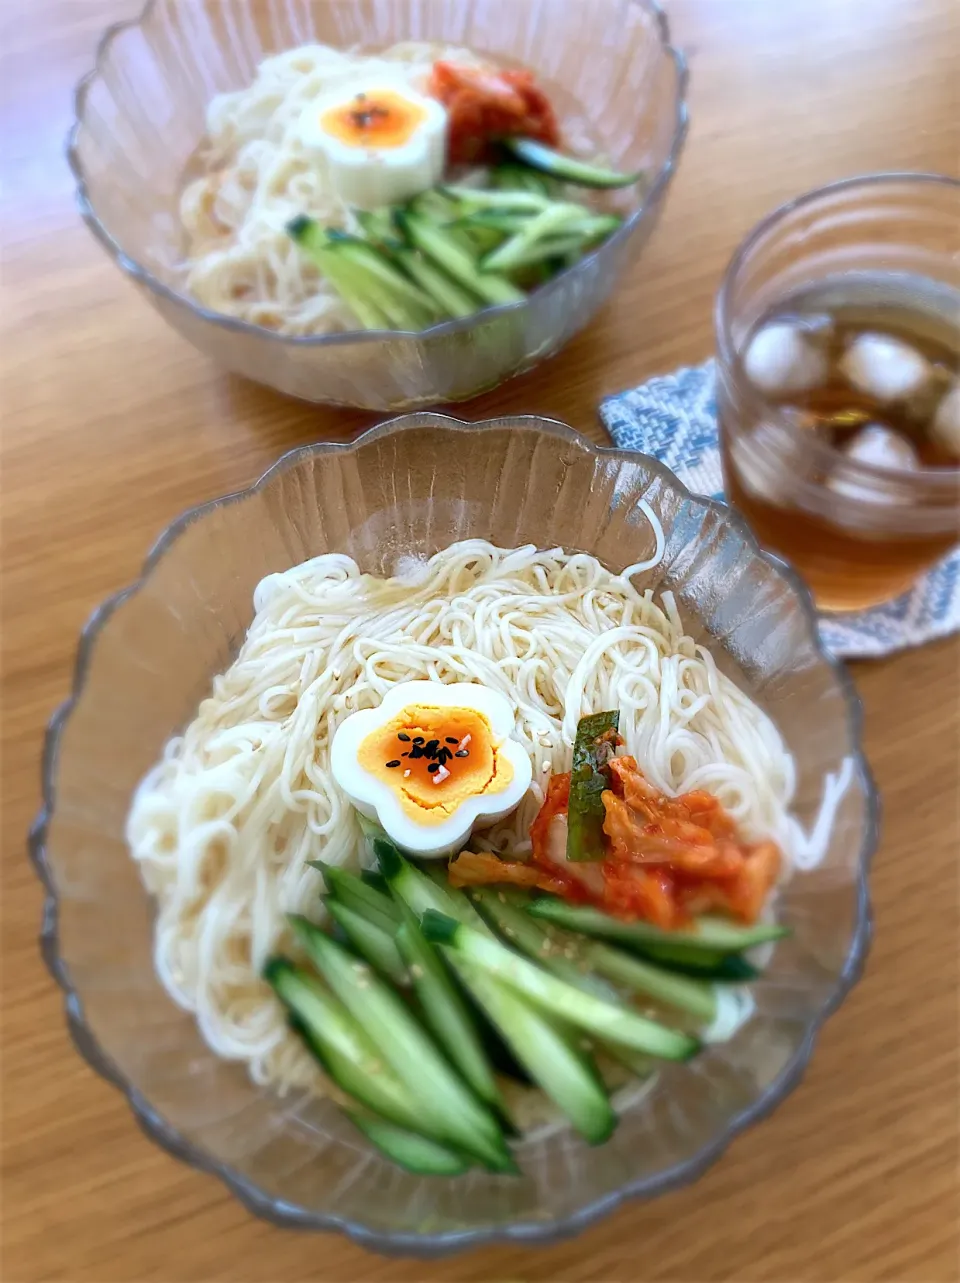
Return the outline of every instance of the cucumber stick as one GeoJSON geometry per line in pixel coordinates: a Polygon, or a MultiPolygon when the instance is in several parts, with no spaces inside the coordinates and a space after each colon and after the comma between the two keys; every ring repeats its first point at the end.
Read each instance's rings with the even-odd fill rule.
{"type": "Polygon", "coordinates": [[[414,916],[409,911],[396,936],[396,945],[407,968],[426,1022],[452,1062],[481,1099],[502,1113],[505,1107],[476,1025],[468,1007],[453,981],[437,951],[424,937],[414,916]]]}
{"type": "Polygon", "coordinates": [[[482,307],[482,303],[456,283],[449,275],[418,252],[407,247],[402,247],[393,251],[394,258],[447,315],[454,317],[462,317],[474,314],[482,307]]]}
{"type": "Polygon", "coordinates": [[[549,971],[577,987],[613,1002],[619,1001],[617,992],[607,981],[683,1011],[708,1024],[716,1017],[717,998],[712,984],[678,975],[599,941],[547,925],[524,911],[532,902],[531,897],[515,890],[499,891],[488,887],[473,889],[471,898],[508,941],[549,971]]]}
{"type": "Polygon", "coordinates": [[[717,998],[715,990],[709,983],[674,973],[601,943],[587,943],[584,950],[584,957],[593,970],[613,982],[656,1001],[688,1013],[706,1024],[712,1023],[717,1014],[717,998]]]}
{"type": "Polygon", "coordinates": [[[478,907],[484,918],[513,946],[566,982],[612,1002],[619,1000],[616,991],[600,977],[591,973],[584,960],[583,946],[588,946],[591,942],[571,935],[560,941],[551,938],[551,932],[558,933],[524,912],[524,897],[491,887],[476,887],[470,893],[470,898],[478,907]]]}
{"type": "Polygon", "coordinates": [[[397,1126],[383,1119],[353,1111],[346,1111],[352,1122],[389,1160],[408,1171],[418,1175],[455,1176],[467,1170],[470,1165],[469,1161],[455,1150],[397,1126]]]}
{"type": "Polygon", "coordinates": [[[560,1031],[547,1016],[480,966],[463,960],[463,978],[477,1003],[486,1011],[510,1049],[531,1077],[556,1104],[588,1141],[597,1145],[608,1139],[618,1121],[600,1079],[590,1061],[571,1045],[571,1040],[560,1031]]]}
{"type": "Polygon", "coordinates": [[[314,977],[284,958],[271,958],[262,973],[292,1017],[292,1023],[331,1078],[344,1092],[384,1117],[402,1126],[422,1130],[427,1120],[415,1097],[383,1059],[375,1044],[339,1000],[314,977]]]}
{"type": "Polygon", "coordinates": [[[358,875],[338,867],[328,865],[317,859],[308,864],[322,873],[329,895],[356,912],[361,913],[392,935],[399,923],[399,915],[388,890],[381,891],[371,884],[365,875],[358,875]]]}
{"type": "Polygon", "coordinates": [[[517,160],[537,171],[562,181],[582,186],[597,188],[614,188],[632,185],[644,177],[644,171],[624,173],[593,165],[562,154],[547,146],[532,139],[518,137],[505,139],[504,144],[517,160]]]}
{"type": "Polygon", "coordinates": [[[383,977],[399,987],[407,987],[410,983],[410,977],[394,938],[395,927],[385,932],[377,923],[343,903],[329,897],[325,901],[325,907],[357,951],[383,977]]]}
{"type": "Polygon", "coordinates": [[[497,1120],[463,1082],[401,999],[366,966],[305,919],[291,914],[290,923],[323,978],[357,1022],[362,1025],[392,1070],[419,1102],[431,1135],[473,1156],[493,1171],[516,1171],[497,1120]]]}
{"type": "Polygon", "coordinates": [[[400,851],[388,838],[374,840],[374,848],[381,870],[397,900],[404,905],[419,919],[427,909],[433,909],[484,930],[486,926],[464,894],[448,884],[444,870],[436,867],[436,876],[415,867],[401,855],[400,851]]]}
{"type": "Polygon", "coordinates": [[[397,213],[397,220],[410,244],[421,252],[451,276],[462,286],[478,295],[487,303],[493,305],[522,301],[526,296],[505,278],[494,273],[479,270],[474,256],[447,230],[431,223],[423,216],[409,210],[397,213]]]}
{"type": "Polygon", "coordinates": [[[429,910],[423,915],[422,926],[425,936],[436,943],[448,945],[458,955],[479,966],[542,1009],[605,1041],[621,1044],[664,1059],[685,1060],[695,1054],[700,1046],[696,1038],[640,1016],[624,1007],[599,998],[574,987],[496,941],[433,910],[429,910]]]}
{"type": "Polygon", "coordinates": [[[670,950],[680,949],[692,952],[701,949],[717,954],[737,953],[759,944],[777,940],[789,934],[789,929],[773,924],[762,924],[752,927],[742,927],[725,919],[704,916],[698,919],[691,929],[667,931],[643,921],[626,922],[591,907],[571,905],[561,900],[546,897],[531,903],[529,913],[569,929],[642,947],[652,945],[670,950]]]}
{"type": "Polygon", "coordinates": [[[483,272],[505,272],[513,270],[522,263],[525,255],[539,242],[563,232],[565,226],[582,218],[585,211],[581,206],[557,202],[552,203],[540,213],[529,219],[525,226],[502,245],[481,260],[480,267],[483,272]]]}
{"type": "Polygon", "coordinates": [[[659,945],[651,943],[627,946],[634,951],[672,972],[715,984],[738,984],[747,983],[758,978],[761,971],[740,954],[680,946],[659,945]]]}

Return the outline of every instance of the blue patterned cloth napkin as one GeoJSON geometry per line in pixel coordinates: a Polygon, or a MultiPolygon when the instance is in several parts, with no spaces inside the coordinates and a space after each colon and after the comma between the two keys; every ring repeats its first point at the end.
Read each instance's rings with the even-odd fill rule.
{"type": "MultiPolygon", "coordinates": [[[[681,369],[604,400],[598,412],[618,447],[651,454],[667,465],[690,490],[720,500],[724,499],[715,402],[713,361],[701,366],[681,369]]],[[[821,638],[830,652],[842,657],[881,657],[960,630],[960,548],[932,569],[911,591],[886,605],[856,613],[823,615],[820,621],[821,638]]]]}

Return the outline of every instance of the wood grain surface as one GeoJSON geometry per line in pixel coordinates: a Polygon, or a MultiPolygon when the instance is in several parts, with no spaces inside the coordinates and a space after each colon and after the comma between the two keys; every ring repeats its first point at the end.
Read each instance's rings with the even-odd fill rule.
{"type": "MultiPolygon", "coordinates": [[[[380,1259],[338,1238],[283,1232],[253,1219],[212,1179],[179,1165],[142,1137],[118,1094],[91,1072],[68,1045],[58,995],[35,950],[42,896],[25,857],[25,834],[38,802],[38,771],[43,723],[67,689],[77,631],[95,603],[132,578],[156,533],[185,507],[250,482],[285,449],[318,439],[349,436],[372,421],[369,415],[309,408],[221,373],[163,325],[97,247],[76,215],[61,143],[71,117],[71,85],[88,68],[100,29],[134,12],[135,0],[32,0],[3,8],[3,473],[3,1266],[6,1283],[242,1280],[263,1283],[457,1280],[466,1283],[758,1280],[774,1283],[886,1280],[933,1283],[956,1279],[958,1162],[958,649],[949,641],[853,670],[866,704],[866,745],[884,798],[884,835],[872,878],[878,933],[865,979],[825,1030],[805,1082],[771,1119],[741,1138],[698,1185],[650,1204],[630,1206],[575,1240],[543,1252],[500,1247],[433,1264],[380,1259]]],[[[957,171],[960,148],[960,8],[956,0],[674,0],[667,7],[691,65],[692,132],[660,229],[610,306],[562,356],[463,409],[468,418],[516,410],[556,415],[599,439],[595,408],[601,396],[711,351],[711,300],[735,244],[761,214],[786,197],[842,175],[880,168],[957,171]]]]}

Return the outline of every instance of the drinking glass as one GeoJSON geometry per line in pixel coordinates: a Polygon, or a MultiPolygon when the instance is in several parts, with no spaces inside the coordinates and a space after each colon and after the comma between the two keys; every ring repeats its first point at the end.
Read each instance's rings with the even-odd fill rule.
{"type": "Polygon", "coordinates": [[[960,467],[924,468],[912,471],[856,462],[804,425],[797,412],[760,392],[748,379],[742,357],[760,321],[789,306],[790,299],[814,292],[825,311],[863,299],[877,319],[889,316],[891,325],[918,305],[952,329],[960,346],[960,181],[936,175],[882,174],[849,179],[809,193],[777,209],[751,232],[735,254],[725,276],[716,304],[717,392],[722,457],[728,498],[743,513],[762,545],[796,564],[822,610],[857,610],[896,598],[960,539],[960,467]]]}

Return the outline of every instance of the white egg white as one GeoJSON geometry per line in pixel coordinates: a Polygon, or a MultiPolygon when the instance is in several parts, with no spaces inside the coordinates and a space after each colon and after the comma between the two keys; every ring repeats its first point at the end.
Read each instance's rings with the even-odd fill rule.
{"type": "Polygon", "coordinates": [[[310,103],[300,117],[299,136],[304,148],[324,164],[331,183],[341,198],[350,205],[367,210],[404,201],[440,182],[443,176],[446,151],[447,111],[437,100],[419,93],[399,79],[396,83],[381,80],[374,82],[361,82],[310,103]],[[378,92],[390,92],[422,111],[423,117],[415,126],[408,141],[399,146],[386,147],[345,141],[328,132],[322,123],[328,112],[353,105],[360,93],[374,99],[378,92]]]}
{"type": "Polygon", "coordinates": [[[331,748],[331,770],[338,785],[362,814],[378,821],[396,845],[420,858],[443,858],[461,849],[478,823],[488,824],[509,814],[520,803],[532,780],[532,766],[526,750],[513,738],[514,712],[503,695],[473,683],[444,684],[427,681],[404,682],[390,690],[377,709],[360,711],[347,718],[336,731],[331,748]],[[394,787],[371,774],[359,762],[359,749],[365,738],[414,705],[425,707],[470,708],[483,716],[490,725],[494,748],[512,766],[513,776],[507,787],[496,793],[471,795],[460,802],[448,819],[440,823],[419,823],[406,812],[394,787]]]}

